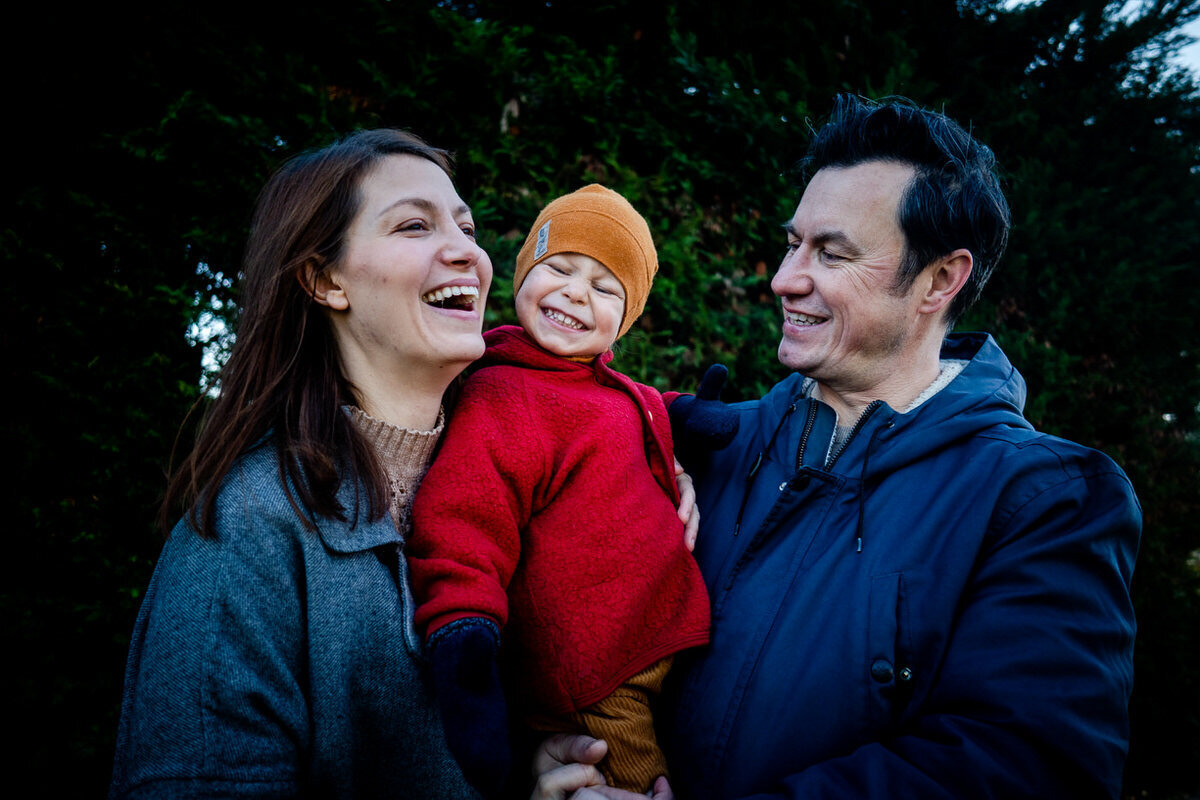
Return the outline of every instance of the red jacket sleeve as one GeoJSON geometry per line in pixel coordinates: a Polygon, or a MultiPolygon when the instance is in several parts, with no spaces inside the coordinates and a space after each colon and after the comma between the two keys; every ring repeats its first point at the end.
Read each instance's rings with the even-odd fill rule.
{"type": "Polygon", "coordinates": [[[469,380],[448,425],[439,453],[417,492],[413,509],[414,529],[406,550],[417,608],[415,622],[426,638],[444,625],[464,617],[486,617],[502,629],[508,618],[507,588],[520,556],[520,532],[529,522],[533,496],[545,470],[544,448],[531,416],[520,411],[527,407],[523,385],[515,371],[498,368],[481,370],[469,380]]]}

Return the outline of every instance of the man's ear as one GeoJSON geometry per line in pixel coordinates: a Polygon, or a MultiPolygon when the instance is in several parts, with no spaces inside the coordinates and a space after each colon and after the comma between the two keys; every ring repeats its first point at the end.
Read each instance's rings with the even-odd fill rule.
{"type": "Polygon", "coordinates": [[[321,269],[321,262],[314,257],[308,259],[297,274],[297,278],[306,292],[319,304],[338,311],[343,311],[349,308],[349,300],[344,290],[340,285],[332,268],[328,269],[321,269]]]}
{"type": "Polygon", "coordinates": [[[927,277],[928,283],[924,284],[925,292],[919,311],[928,314],[935,314],[945,309],[966,284],[973,267],[973,257],[967,249],[958,249],[936,262],[929,268],[927,277]]]}

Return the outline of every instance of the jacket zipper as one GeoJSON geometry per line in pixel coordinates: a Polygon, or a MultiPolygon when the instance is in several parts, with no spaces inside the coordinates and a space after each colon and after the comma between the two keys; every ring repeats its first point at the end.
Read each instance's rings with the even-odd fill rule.
{"type": "Polygon", "coordinates": [[[810,398],[809,411],[808,417],[801,438],[796,457],[795,472],[800,472],[803,467],[803,460],[809,439],[813,430],[818,412],[816,402],[810,398]]]}
{"type": "Polygon", "coordinates": [[[884,404],[882,400],[873,400],[864,410],[854,425],[850,433],[841,444],[836,452],[829,458],[828,462],[825,466],[826,471],[830,471],[840,456],[847,448],[850,442],[861,429],[876,410],[884,404]]]}
{"type": "MultiPolygon", "coordinates": [[[[864,458],[856,526],[856,552],[862,553],[865,509],[866,476],[871,450],[875,437],[879,432],[878,428],[868,443],[864,458]]],[[[864,410],[856,422],[851,431],[836,452],[832,454],[826,469],[830,471],[836,462],[847,448],[850,442],[859,432],[868,420],[884,403],[880,400],[873,400],[864,410]]]]}
{"type": "MultiPolygon", "coordinates": [[[[735,537],[739,535],[744,512],[756,477],[765,455],[772,447],[780,431],[784,426],[785,422],[796,409],[796,404],[794,401],[784,412],[765,449],[758,453],[745,479],[746,484],[736,519],[733,533],[735,537]]],[[[815,407],[810,404],[810,410],[809,419],[803,437],[801,446],[803,450],[803,443],[807,438],[815,417],[815,407]]]]}

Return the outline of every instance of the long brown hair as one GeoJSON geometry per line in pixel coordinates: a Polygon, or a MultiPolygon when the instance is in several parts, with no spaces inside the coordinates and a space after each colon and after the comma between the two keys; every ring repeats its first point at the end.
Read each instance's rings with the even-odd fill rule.
{"type": "Polygon", "coordinates": [[[451,155],[402,130],[380,129],[357,132],[322,149],[306,152],[287,162],[271,177],[258,198],[244,259],[242,301],[234,347],[220,377],[220,391],[200,429],[194,448],[170,479],[158,520],[166,532],[182,510],[200,534],[214,539],[217,491],[238,458],[270,434],[278,455],[279,477],[291,504],[307,528],[313,529],[315,515],[346,520],[346,510],[336,497],[343,478],[365,488],[368,520],[382,516],[387,507],[386,479],[372,451],[340,408],[356,399],[342,371],[330,324],[305,286],[306,268],[313,269],[307,280],[336,264],[342,253],[345,233],[360,208],[360,182],[379,161],[391,155],[412,155],[430,160],[452,176],[451,155]]]}

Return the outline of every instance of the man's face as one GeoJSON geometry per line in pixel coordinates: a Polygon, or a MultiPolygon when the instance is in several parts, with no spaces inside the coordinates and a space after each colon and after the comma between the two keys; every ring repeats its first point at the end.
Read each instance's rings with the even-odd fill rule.
{"type": "Polygon", "coordinates": [[[916,292],[896,293],[896,275],[906,243],[896,215],[902,192],[915,175],[912,166],[888,162],[868,162],[848,168],[823,168],[811,180],[791,221],[787,224],[789,248],[772,283],[772,290],[782,299],[783,317],[779,359],[785,365],[838,392],[872,392],[905,366],[906,351],[918,319],[916,292]]]}

